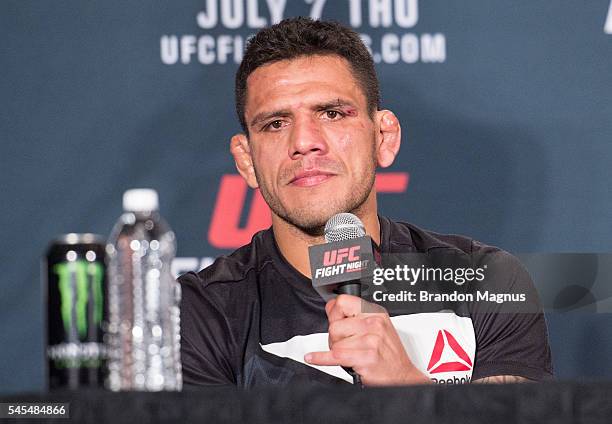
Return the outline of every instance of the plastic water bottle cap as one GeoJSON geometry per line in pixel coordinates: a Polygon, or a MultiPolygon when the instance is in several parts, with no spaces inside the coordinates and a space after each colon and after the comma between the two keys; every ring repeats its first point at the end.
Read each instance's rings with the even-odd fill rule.
{"type": "Polygon", "coordinates": [[[144,212],[157,211],[159,206],[158,201],[158,193],[153,189],[131,189],[126,191],[123,196],[123,208],[125,211],[136,212],[144,212]]]}

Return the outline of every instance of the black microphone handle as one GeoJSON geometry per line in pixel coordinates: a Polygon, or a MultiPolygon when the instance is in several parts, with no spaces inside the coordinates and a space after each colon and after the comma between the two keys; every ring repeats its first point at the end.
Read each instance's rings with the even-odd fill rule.
{"type": "MultiPolygon", "coordinates": [[[[346,294],[361,297],[361,283],[358,281],[351,281],[344,283],[340,284],[335,290],[337,294],[346,294]]],[[[343,367],[344,370],[351,375],[353,379],[353,383],[359,387],[363,387],[360,375],[355,372],[352,368],[347,367],[343,367]]]]}
{"type": "Polygon", "coordinates": [[[338,294],[346,294],[361,297],[361,283],[357,279],[352,281],[345,282],[339,284],[335,291],[338,294]]]}

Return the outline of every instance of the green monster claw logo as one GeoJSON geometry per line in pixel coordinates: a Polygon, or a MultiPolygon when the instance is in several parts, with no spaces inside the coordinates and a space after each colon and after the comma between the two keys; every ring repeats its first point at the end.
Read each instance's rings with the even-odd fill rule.
{"type": "Polygon", "coordinates": [[[87,332],[87,307],[90,300],[90,290],[93,297],[93,303],[90,308],[93,306],[93,317],[94,323],[89,323],[97,325],[101,324],[103,313],[103,299],[102,288],[103,272],[101,264],[82,260],[60,263],[54,266],[54,270],[58,277],[58,282],[61,300],[61,315],[66,333],[69,334],[74,331],[72,327],[74,310],[76,325],[79,339],[85,338],[87,332]],[[73,299],[74,295],[74,291],[76,291],[76,299],[73,299]]]}

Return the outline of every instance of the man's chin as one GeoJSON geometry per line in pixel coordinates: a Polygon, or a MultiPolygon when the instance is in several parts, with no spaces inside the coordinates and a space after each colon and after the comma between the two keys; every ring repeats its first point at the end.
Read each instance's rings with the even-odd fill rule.
{"type": "Polygon", "coordinates": [[[330,218],[338,212],[334,211],[322,211],[318,213],[313,213],[314,211],[306,209],[297,209],[302,211],[307,210],[309,214],[299,214],[291,213],[281,216],[285,221],[311,237],[319,237],[323,236],[326,223],[330,218]]]}
{"type": "Polygon", "coordinates": [[[306,234],[312,237],[320,237],[324,235],[324,229],[327,222],[331,217],[339,213],[348,212],[360,215],[357,211],[364,203],[367,198],[366,194],[362,193],[355,198],[351,199],[348,193],[337,190],[333,194],[329,194],[320,196],[311,196],[307,199],[301,198],[285,199],[284,203],[278,202],[268,203],[275,214],[289,224],[306,234]]]}
{"type": "Polygon", "coordinates": [[[325,216],[317,217],[311,216],[307,217],[303,216],[287,216],[285,220],[305,233],[311,236],[322,236],[324,233],[324,229],[326,224],[329,217],[325,216]]]}
{"type": "Polygon", "coordinates": [[[311,237],[323,237],[325,233],[324,231],[325,229],[325,224],[321,225],[309,226],[298,226],[296,225],[301,231],[311,237]]]}

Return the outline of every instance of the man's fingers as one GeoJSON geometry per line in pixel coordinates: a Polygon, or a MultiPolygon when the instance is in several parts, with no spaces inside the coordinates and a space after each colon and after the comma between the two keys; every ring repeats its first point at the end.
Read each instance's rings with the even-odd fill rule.
{"type": "Polygon", "coordinates": [[[341,294],[334,299],[329,301],[328,305],[333,302],[333,304],[328,308],[326,304],[326,311],[329,323],[348,317],[352,317],[358,315],[361,311],[362,306],[361,305],[362,299],[356,296],[341,294]]]}
{"type": "Polygon", "coordinates": [[[361,314],[388,314],[385,308],[377,304],[368,302],[356,296],[342,294],[327,302],[325,309],[330,323],[346,317],[352,317],[361,314]]]}
{"type": "Polygon", "coordinates": [[[366,335],[354,336],[342,339],[333,343],[333,346],[330,348],[334,351],[340,351],[348,349],[355,350],[367,350],[371,349],[377,351],[379,351],[383,346],[383,340],[381,336],[374,334],[364,334],[366,335]]]}
{"type": "Polygon", "coordinates": [[[304,357],[305,362],[315,365],[326,366],[339,365],[338,359],[336,359],[331,351],[324,352],[320,351],[318,352],[313,352],[307,353],[304,357]]]}
{"type": "Polygon", "coordinates": [[[329,315],[336,302],[336,298],[333,298],[326,303],[325,308],[326,313],[329,318],[329,315]]]}
{"type": "Polygon", "coordinates": [[[345,338],[361,335],[367,333],[367,325],[365,320],[360,317],[347,317],[330,323],[328,330],[330,349],[333,344],[345,338]]]}
{"type": "Polygon", "coordinates": [[[375,352],[370,349],[334,349],[333,351],[323,352],[313,352],[306,354],[304,358],[306,362],[313,365],[328,366],[341,366],[345,367],[358,368],[363,365],[373,363],[375,352]]]}

